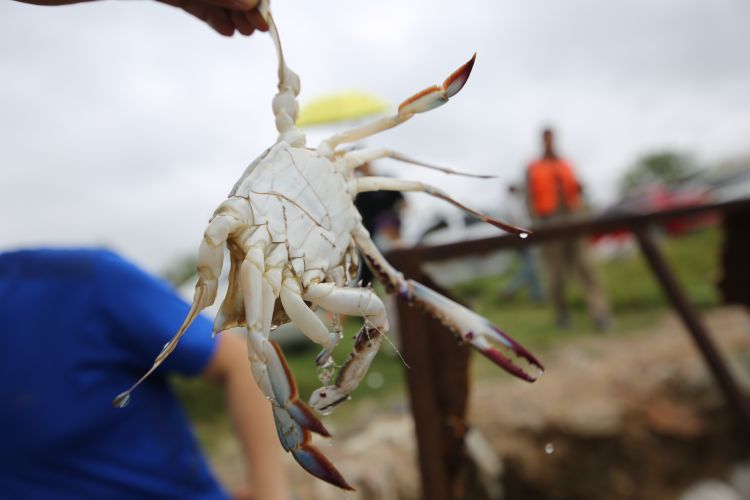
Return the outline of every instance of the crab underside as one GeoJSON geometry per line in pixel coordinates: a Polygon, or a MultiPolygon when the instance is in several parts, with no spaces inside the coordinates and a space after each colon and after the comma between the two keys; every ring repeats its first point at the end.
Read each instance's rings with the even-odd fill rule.
{"type": "Polygon", "coordinates": [[[432,86],[403,101],[396,114],[338,134],[322,142],[317,149],[306,148],[304,134],[294,126],[298,111],[299,77],[286,66],[275,25],[266,0],[259,6],[275,45],[279,61],[279,91],[272,102],[279,136],[278,141],[246,169],[225,200],[217,209],[206,230],[198,254],[198,281],[189,314],[172,340],[164,346],[150,370],[128,390],[116,397],[115,406],[125,406],[133,390],[167,358],[198,313],[215,302],[226,247],[230,257],[229,286],[213,326],[216,333],[237,326],[246,327],[249,357],[256,382],[271,403],[281,445],[310,473],[343,489],[353,489],[321,451],[311,444],[311,432],[331,436],[310,407],[322,414],[330,413],[336,405],[349,398],[365,375],[389,326],[382,300],[369,288],[350,286],[356,278],[358,252],[389,292],[422,308],[445,324],[460,338],[508,372],[530,382],[535,378],[509,359],[508,352],[541,370],[542,366],[533,355],[483,317],[397,272],[374,245],[352,201],[358,193],[379,190],[424,192],[453,204],[482,220],[524,237],[528,232],[468,208],[435,187],[418,182],[382,177],[356,177],[355,169],[374,159],[389,158],[458,175],[454,170],[426,164],[384,148],[343,151],[336,147],[357,141],[397,125],[417,114],[439,107],[462,89],[474,65],[474,56],[439,85],[432,86]],[[292,322],[311,340],[324,348],[315,361],[324,376],[325,385],[312,393],[308,405],[300,400],[297,386],[279,345],[272,340],[274,327],[287,322],[292,322]],[[351,353],[333,378],[333,351],[340,339],[340,327],[329,328],[313,311],[317,307],[339,315],[362,316],[364,320],[351,353]]]}

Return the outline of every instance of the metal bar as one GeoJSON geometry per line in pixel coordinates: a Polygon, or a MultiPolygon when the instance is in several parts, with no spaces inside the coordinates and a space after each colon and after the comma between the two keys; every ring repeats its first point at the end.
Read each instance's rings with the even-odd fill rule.
{"type": "Polygon", "coordinates": [[[721,357],[718,351],[701,321],[698,314],[690,303],[664,258],[650,232],[650,227],[636,227],[634,231],[640,247],[648,263],[659,282],[664,292],[675,309],[698,347],[727,400],[746,430],[750,430],[750,408],[739,387],[721,357]]]}
{"type": "MultiPolygon", "coordinates": [[[[458,346],[454,335],[436,320],[400,300],[398,306],[398,317],[401,333],[401,353],[408,365],[406,375],[410,396],[410,402],[417,440],[422,492],[422,498],[433,500],[459,500],[464,498],[464,483],[467,465],[464,449],[464,436],[467,429],[465,418],[468,400],[468,379],[469,351],[466,347],[458,346]]],[[[399,259],[397,264],[404,274],[432,288],[438,288],[422,273],[418,261],[399,259]]]]}

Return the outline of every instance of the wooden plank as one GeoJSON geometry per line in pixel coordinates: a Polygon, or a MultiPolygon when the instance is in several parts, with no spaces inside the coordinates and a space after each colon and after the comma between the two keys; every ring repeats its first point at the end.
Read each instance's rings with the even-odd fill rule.
{"type": "Polygon", "coordinates": [[[615,215],[572,220],[550,226],[533,226],[533,234],[524,239],[508,234],[495,237],[428,247],[417,247],[392,251],[388,254],[388,259],[400,259],[402,254],[422,262],[436,261],[473,255],[479,255],[502,249],[508,249],[594,234],[625,230],[671,219],[713,212],[731,213],[750,210],[750,199],[746,199],[715,204],[699,205],[664,211],[639,214],[615,215]]]}

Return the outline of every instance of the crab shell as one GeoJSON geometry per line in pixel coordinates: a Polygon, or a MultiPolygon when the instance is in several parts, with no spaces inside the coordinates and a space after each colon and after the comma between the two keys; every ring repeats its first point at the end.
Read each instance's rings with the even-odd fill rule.
{"type": "Polygon", "coordinates": [[[311,149],[295,147],[280,141],[254,162],[233,189],[228,200],[218,208],[217,214],[240,207],[250,210],[244,217],[248,222],[242,233],[230,238],[246,253],[249,247],[262,241],[269,246],[268,254],[291,270],[305,289],[313,280],[339,282],[342,274],[351,278],[352,264],[356,263],[352,233],[362,219],[353,202],[356,192],[352,183],[354,179],[353,173],[311,149]]]}

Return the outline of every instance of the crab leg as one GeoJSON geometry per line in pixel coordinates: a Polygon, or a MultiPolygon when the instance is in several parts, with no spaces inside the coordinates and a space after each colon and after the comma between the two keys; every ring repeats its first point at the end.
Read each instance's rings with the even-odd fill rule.
{"type": "Polygon", "coordinates": [[[299,107],[296,98],[300,91],[300,77],[286,65],[278,32],[270,10],[270,0],[261,0],[258,7],[259,12],[269,27],[268,31],[276,49],[278,64],[278,92],[274,98],[272,103],[277,129],[280,134],[280,139],[293,146],[305,146],[305,135],[296,128],[295,123],[298,115],[299,107]]]}
{"type": "Polygon", "coordinates": [[[385,285],[390,292],[397,292],[400,299],[419,305],[451,330],[464,341],[468,343],[493,362],[513,375],[530,382],[534,381],[536,377],[528,374],[514,363],[494,346],[501,346],[536,367],[542,372],[544,367],[529,351],[493,325],[489,321],[461,305],[441,295],[413,280],[407,280],[390,265],[373,243],[366,229],[360,224],[354,233],[355,240],[362,253],[365,260],[374,273],[385,285]]]}
{"type": "Polygon", "coordinates": [[[229,235],[241,225],[242,221],[233,215],[225,214],[218,214],[210,222],[204,234],[204,238],[199,248],[197,265],[199,278],[195,288],[193,301],[186,318],[172,339],[164,345],[150,369],[126,391],[118,395],[113,401],[113,405],[117,407],[123,407],[128,404],[131,392],[137,388],[146,378],[152,374],[175,349],[180,339],[197,316],[200,311],[214,303],[218,287],[218,280],[223,264],[224,246],[229,235]]]}
{"type": "Polygon", "coordinates": [[[365,323],[355,338],[354,348],[340,370],[334,384],[315,390],[309,400],[311,406],[323,414],[328,414],[334,407],[348,398],[349,394],[356,389],[365,375],[380,346],[382,334],[388,331],[389,327],[383,303],[370,288],[340,288],[331,283],[309,285],[304,298],[325,309],[340,314],[364,316],[365,323]]]}
{"type": "Polygon", "coordinates": [[[355,142],[370,136],[394,127],[408,120],[415,114],[426,112],[442,105],[461,90],[468,79],[474,64],[476,53],[470,60],[455,71],[441,84],[429,87],[413,95],[401,103],[396,114],[338,134],[322,142],[318,148],[319,152],[326,156],[332,157],[337,146],[341,144],[355,142]]]}
{"type": "Polygon", "coordinates": [[[254,377],[263,392],[271,402],[278,435],[282,445],[304,469],[319,478],[343,489],[353,489],[325,456],[311,444],[311,431],[327,437],[331,435],[309,408],[300,400],[296,383],[279,346],[268,339],[275,300],[281,285],[273,282],[276,278],[265,270],[264,254],[262,246],[254,246],[249,251],[240,269],[240,281],[245,303],[245,307],[248,337],[248,352],[254,377]]]}
{"type": "Polygon", "coordinates": [[[344,154],[343,159],[344,163],[348,169],[353,170],[367,163],[378,159],[387,158],[442,172],[449,175],[456,175],[484,179],[494,178],[497,176],[489,175],[465,173],[448,168],[433,165],[410,158],[400,153],[384,148],[376,148],[372,149],[368,149],[351,151],[344,154]]]}
{"type": "Polygon", "coordinates": [[[360,178],[355,180],[357,193],[383,190],[387,191],[416,192],[423,192],[444,200],[483,221],[493,225],[511,233],[519,235],[523,238],[527,237],[530,231],[493,218],[489,216],[464,205],[451,197],[440,189],[421,182],[411,181],[385,177],[373,177],[360,178]]]}
{"type": "Polygon", "coordinates": [[[285,377],[274,376],[271,370],[281,371],[276,364],[272,364],[269,358],[277,358],[268,338],[270,331],[270,323],[266,317],[272,315],[273,299],[273,286],[262,276],[265,270],[264,249],[260,244],[250,248],[240,266],[239,275],[239,282],[246,318],[248,352],[254,377],[268,399],[285,402],[288,398],[288,382],[285,377]]]}
{"type": "Polygon", "coordinates": [[[285,311],[294,325],[298,327],[310,340],[321,345],[325,349],[317,356],[316,363],[320,367],[327,363],[333,350],[340,340],[337,332],[331,332],[323,322],[304,302],[298,280],[290,275],[283,280],[280,298],[285,311]]]}
{"type": "MultiPolygon", "coordinates": [[[[320,423],[309,408],[302,403],[298,401],[293,405],[281,406],[273,404],[272,409],[278,435],[282,445],[286,451],[291,452],[295,460],[307,471],[320,479],[345,490],[354,490],[330,461],[315,447],[311,443],[311,430],[327,437],[331,436],[320,423]],[[311,425],[313,421],[318,423],[319,428],[311,425]],[[301,408],[306,413],[300,413],[301,408]]],[[[278,357],[272,362],[277,363],[284,368],[290,381],[289,400],[298,400],[298,390],[287,365],[280,348],[276,342],[269,342],[278,357]]]]}
{"type": "MultiPolygon", "coordinates": [[[[239,284],[239,274],[243,258],[240,250],[230,248],[230,269],[228,275],[228,285],[226,294],[214,321],[213,330],[214,335],[227,329],[239,326],[245,326],[245,320],[244,303],[239,284]]],[[[228,246],[232,247],[232,243],[228,246]]]]}

